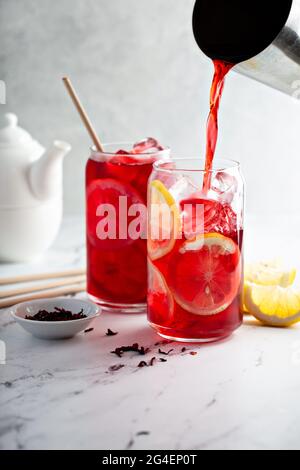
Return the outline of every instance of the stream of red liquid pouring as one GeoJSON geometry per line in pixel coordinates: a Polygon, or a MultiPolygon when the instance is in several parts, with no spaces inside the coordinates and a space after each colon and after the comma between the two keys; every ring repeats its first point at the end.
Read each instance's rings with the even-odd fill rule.
{"type": "Polygon", "coordinates": [[[228,73],[234,65],[220,60],[213,60],[215,71],[210,93],[210,111],[207,124],[207,131],[206,154],[205,171],[203,185],[203,190],[205,194],[209,190],[211,183],[211,171],[217,143],[218,133],[218,115],[220,102],[224,88],[225,78],[228,73]]]}

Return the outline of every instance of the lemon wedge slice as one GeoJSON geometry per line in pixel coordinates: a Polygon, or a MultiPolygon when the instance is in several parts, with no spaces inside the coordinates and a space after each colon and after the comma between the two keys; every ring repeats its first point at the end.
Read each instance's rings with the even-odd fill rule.
{"type": "Polygon", "coordinates": [[[272,261],[270,262],[263,262],[252,264],[246,265],[245,270],[245,281],[265,286],[276,286],[287,287],[293,284],[295,280],[296,276],[296,269],[284,269],[279,261],[272,261]]]}
{"type": "Polygon", "coordinates": [[[241,254],[238,245],[231,239],[217,233],[199,235],[195,240],[190,241],[188,240],[177,246],[173,251],[169,259],[167,279],[169,287],[177,304],[183,309],[188,312],[197,315],[209,316],[219,314],[228,308],[237,298],[240,290],[242,278],[241,254]]]}
{"type": "Polygon", "coordinates": [[[247,311],[256,318],[265,324],[270,326],[283,327],[290,326],[300,321],[300,291],[291,286],[286,287],[269,285],[269,286],[260,285],[249,282],[246,281],[244,293],[244,301],[247,311]]]}
{"type": "Polygon", "coordinates": [[[173,197],[163,183],[158,180],[153,180],[150,185],[150,192],[149,196],[150,204],[149,210],[148,253],[151,260],[156,260],[166,255],[172,250],[179,235],[181,227],[180,212],[173,197]]]}
{"type": "Polygon", "coordinates": [[[248,283],[253,283],[257,285],[268,286],[277,286],[286,287],[290,286],[294,283],[296,276],[296,269],[292,268],[288,269],[283,268],[283,265],[280,259],[275,259],[275,260],[259,262],[246,265],[245,268],[244,278],[245,280],[243,296],[241,308],[244,313],[249,313],[246,305],[244,300],[246,288],[248,283]]]}

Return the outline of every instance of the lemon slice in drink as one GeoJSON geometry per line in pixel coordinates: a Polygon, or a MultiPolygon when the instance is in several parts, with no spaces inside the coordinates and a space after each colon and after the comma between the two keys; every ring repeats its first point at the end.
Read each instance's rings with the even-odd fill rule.
{"type": "Polygon", "coordinates": [[[148,260],[148,306],[151,317],[151,322],[160,324],[162,317],[165,321],[169,321],[173,318],[174,306],[174,300],[162,273],[158,270],[150,260],[148,260]]]}
{"type": "Polygon", "coordinates": [[[180,215],[179,210],[174,199],[162,182],[158,180],[153,180],[150,185],[150,197],[149,220],[148,245],[148,252],[151,260],[156,260],[168,254],[173,248],[180,231],[180,215]]]}
{"type": "Polygon", "coordinates": [[[230,304],[234,301],[238,294],[241,283],[241,258],[239,248],[233,240],[217,233],[199,235],[194,241],[186,241],[175,249],[170,257],[168,268],[167,282],[177,304],[189,313],[206,316],[219,314],[228,308],[230,304]]]}
{"type": "Polygon", "coordinates": [[[260,285],[252,283],[246,283],[245,287],[244,298],[245,305],[249,313],[265,324],[270,326],[285,327],[292,325],[300,321],[300,291],[291,286],[286,287],[270,285],[268,286],[260,285]]]}

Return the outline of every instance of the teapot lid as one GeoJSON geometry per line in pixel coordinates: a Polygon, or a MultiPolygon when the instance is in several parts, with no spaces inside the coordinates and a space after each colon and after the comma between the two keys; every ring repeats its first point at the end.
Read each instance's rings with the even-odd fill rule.
{"type": "Polygon", "coordinates": [[[32,144],[33,140],[30,134],[22,128],[18,126],[18,119],[16,115],[12,113],[7,113],[0,117],[0,147],[10,147],[27,146],[32,144]]]}

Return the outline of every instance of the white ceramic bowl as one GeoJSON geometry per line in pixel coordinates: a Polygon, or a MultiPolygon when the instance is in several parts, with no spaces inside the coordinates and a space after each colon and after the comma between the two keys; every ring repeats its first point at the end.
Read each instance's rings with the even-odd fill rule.
{"type": "Polygon", "coordinates": [[[96,305],[90,302],[76,298],[65,298],[53,298],[31,301],[22,303],[15,306],[10,309],[11,314],[15,321],[19,324],[28,332],[37,338],[48,339],[62,339],[71,338],[88,327],[94,318],[100,315],[100,308],[96,305]],[[27,315],[35,315],[39,310],[44,309],[48,311],[53,311],[55,307],[62,308],[77,313],[83,309],[83,313],[88,317],[81,319],[66,321],[58,321],[54,322],[50,321],[43,321],[29,320],[24,317],[27,315]]]}

